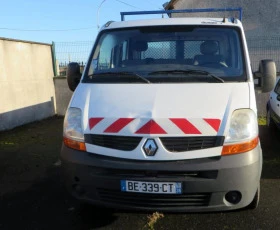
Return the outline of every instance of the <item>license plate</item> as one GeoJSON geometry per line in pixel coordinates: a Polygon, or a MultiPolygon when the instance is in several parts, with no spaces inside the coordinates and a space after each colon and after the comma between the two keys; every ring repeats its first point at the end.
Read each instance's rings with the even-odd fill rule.
{"type": "Polygon", "coordinates": [[[121,191],[126,192],[148,193],[165,194],[182,194],[182,183],[180,182],[153,182],[137,181],[121,180],[121,191]]]}

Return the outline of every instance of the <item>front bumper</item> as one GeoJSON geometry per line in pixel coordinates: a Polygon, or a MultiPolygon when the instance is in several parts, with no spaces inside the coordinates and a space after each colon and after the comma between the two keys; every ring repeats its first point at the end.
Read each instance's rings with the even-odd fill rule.
{"type": "Polygon", "coordinates": [[[229,156],[177,161],[170,161],[166,162],[158,161],[154,162],[146,161],[126,160],[117,158],[107,157],[71,149],[63,145],[61,152],[62,168],[63,178],[70,193],[79,200],[102,206],[127,209],[155,211],[178,211],[182,212],[219,211],[236,209],[245,207],[251,203],[259,185],[262,167],[262,152],[260,146],[251,151],[245,153],[229,156]],[[182,188],[183,194],[178,195],[152,194],[121,192],[121,180],[145,181],[158,182],[182,182],[182,188]],[[233,204],[226,201],[225,196],[229,191],[237,191],[242,194],[241,200],[238,204],[233,204]]]}

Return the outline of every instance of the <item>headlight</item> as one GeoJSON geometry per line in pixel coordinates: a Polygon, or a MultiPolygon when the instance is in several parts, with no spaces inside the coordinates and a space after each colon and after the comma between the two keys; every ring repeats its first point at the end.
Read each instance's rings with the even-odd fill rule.
{"type": "Polygon", "coordinates": [[[249,140],[257,136],[258,136],[258,127],[257,118],[253,110],[247,109],[241,109],[233,112],[230,123],[229,131],[227,136],[226,137],[225,142],[228,143],[234,143],[249,140]]]}
{"type": "Polygon", "coordinates": [[[222,155],[235,154],[249,151],[253,149],[257,146],[259,142],[258,133],[258,126],[256,114],[252,110],[248,109],[241,109],[233,112],[230,122],[229,130],[225,140],[224,146],[222,151],[222,155]]]}
{"type": "Polygon", "coordinates": [[[85,146],[84,139],[82,124],[82,113],[80,109],[78,108],[69,108],[65,116],[64,123],[64,128],[63,132],[64,138],[64,144],[69,147],[72,148],[84,151],[86,150],[85,146]]]}

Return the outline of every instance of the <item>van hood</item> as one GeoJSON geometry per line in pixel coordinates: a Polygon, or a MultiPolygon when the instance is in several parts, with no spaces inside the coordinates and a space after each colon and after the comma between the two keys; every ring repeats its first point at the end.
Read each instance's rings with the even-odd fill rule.
{"type": "Polygon", "coordinates": [[[210,136],[217,135],[222,136],[226,135],[228,120],[231,116],[232,112],[237,109],[250,107],[249,94],[249,83],[233,83],[167,84],[92,84],[80,83],[71,101],[70,106],[80,108],[83,112],[83,126],[85,134],[95,134],[129,136],[157,137],[164,136],[210,136]]]}

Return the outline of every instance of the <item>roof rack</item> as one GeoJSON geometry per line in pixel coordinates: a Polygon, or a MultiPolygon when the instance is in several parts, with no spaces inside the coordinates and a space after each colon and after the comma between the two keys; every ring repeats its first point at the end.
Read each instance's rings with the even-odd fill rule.
{"type": "Polygon", "coordinates": [[[168,10],[150,11],[142,11],[124,12],[120,12],[121,16],[121,21],[125,21],[125,15],[139,15],[156,14],[166,14],[170,15],[172,13],[190,13],[209,12],[227,12],[238,11],[239,13],[239,19],[241,22],[242,18],[242,9],[241,7],[238,7],[234,8],[204,8],[190,9],[172,10],[168,10]]]}

